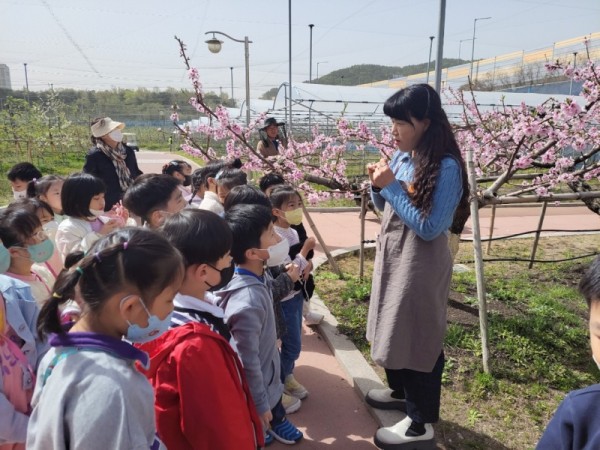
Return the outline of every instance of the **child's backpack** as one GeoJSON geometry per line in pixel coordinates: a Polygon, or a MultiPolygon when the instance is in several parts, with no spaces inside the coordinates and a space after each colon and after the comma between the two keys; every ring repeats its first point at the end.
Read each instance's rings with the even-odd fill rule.
{"type": "Polygon", "coordinates": [[[9,329],[6,319],[5,304],[4,300],[0,295],[0,367],[3,389],[3,393],[16,410],[27,415],[31,412],[30,404],[35,384],[35,373],[29,363],[27,358],[17,344],[11,340],[9,329]]]}

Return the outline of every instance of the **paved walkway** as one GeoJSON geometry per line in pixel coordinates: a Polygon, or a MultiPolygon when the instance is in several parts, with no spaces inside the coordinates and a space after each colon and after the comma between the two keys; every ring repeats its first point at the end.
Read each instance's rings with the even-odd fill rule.
{"type": "MultiPolygon", "coordinates": [[[[296,376],[311,392],[299,412],[289,417],[305,434],[305,440],[297,447],[305,449],[358,450],[376,448],[372,442],[372,437],[381,422],[387,425],[398,419],[394,416],[379,415],[376,421],[357,392],[366,390],[378,383],[376,377],[357,350],[337,334],[335,328],[336,321],[325,309],[326,319],[320,329],[321,335],[305,326],[302,353],[297,363],[296,376]]],[[[360,240],[360,223],[358,211],[345,212],[311,212],[311,216],[330,250],[337,250],[359,245],[360,240]]],[[[579,229],[600,229],[600,218],[583,207],[549,207],[543,228],[572,230],[579,229]]],[[[537,229],[540,207],[529,207],[515,207],[498,209],[494,230],[496,236],[537,229]]],[[[141,151],[138,155],[138,161],[143,172],[160,172],[162,165],[175,157],[175,155],[141,151]]],[[[379,232],[379,221],[373,213],[368,213],[365,225],[365,240],[374,240],[379,232]]],[[[490,223],[491,208],[481,210],[482,235],[487,236],[490,223]]],[[[471,223],[468,221],[463,238],[471,238],[471,223]]],[[[276,449],[290,448],[282,444],[276,443],[269,448],[276,449]]],[[[318,254],[323,255],[320,246],[318,254]]]]}

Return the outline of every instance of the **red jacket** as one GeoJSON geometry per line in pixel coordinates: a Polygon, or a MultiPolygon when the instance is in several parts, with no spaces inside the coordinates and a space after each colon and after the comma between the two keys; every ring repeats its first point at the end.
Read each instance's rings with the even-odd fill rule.
{"type": "Polygon", "coordinates": [[[150,354],[150,368],[145,373],[155,390],[155,409],[158,435],[168,448],[174,450],[188,449],[201,450],[254,450],[264,446],[264,435],[261,423],[253,403],[239,358],[227,341],[204,324],[190,322],[184,325],[171,329],[157,339],[138,347],[150,354]]]}

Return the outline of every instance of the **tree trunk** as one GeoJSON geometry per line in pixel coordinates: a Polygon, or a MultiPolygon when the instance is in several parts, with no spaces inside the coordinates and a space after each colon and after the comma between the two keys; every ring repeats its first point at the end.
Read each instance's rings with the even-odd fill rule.
{"type": "MultiPolygon", "coordinates": [[[[568,183],[569,188],[574,192],[578,193],[585,192],[592,192],[593,190],[591,186],[586,182],[581,180],[577,180],[572,182],[568,183]]],[[[581,200],[590,210],[596,214],[600,215],[600,198],[582,198],[581,200]]]]}

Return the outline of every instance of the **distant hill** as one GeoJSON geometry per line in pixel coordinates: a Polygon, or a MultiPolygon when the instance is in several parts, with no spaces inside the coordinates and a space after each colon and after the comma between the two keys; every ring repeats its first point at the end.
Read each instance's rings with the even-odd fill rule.
{"type": "MultiPolygon", "coordinates": [[[[351,86],[402,77],[426,72],[427,68],[427,62],[419,64],[399,67],[401,66],[363,65],[357,65],[342,69],[336,70],[311,81],[314,83],[320,84],[341,85],[351,86]]],[[[466,63],[469,61],[448,58],[443,60],[442,68],[450,67],[466,63]]],[[[434,71],[435,65],[435,61],[431,61],[430,70],[434,71]]]]}
{"type": "MultiPolygon", "coordinates": [[[[369,64],[357,65],[342,69],[336,70],[318,78],[313,79],[311,83],[318,84],[341,85],[352,86],[396,78],[425,72],[427,68],[427,62],[419,64],[404,66],[386,66],[369,64]]],[[[468,60],[444,58],[442,67],[445,68],[468,63],[468,60]]],[[[278,87],[269,90],[262,95],[260,99],[273,99],[277,92],[278,87]]],[[[435,61],[431,61],[430,71],[435,69],[435,61]]]]}

